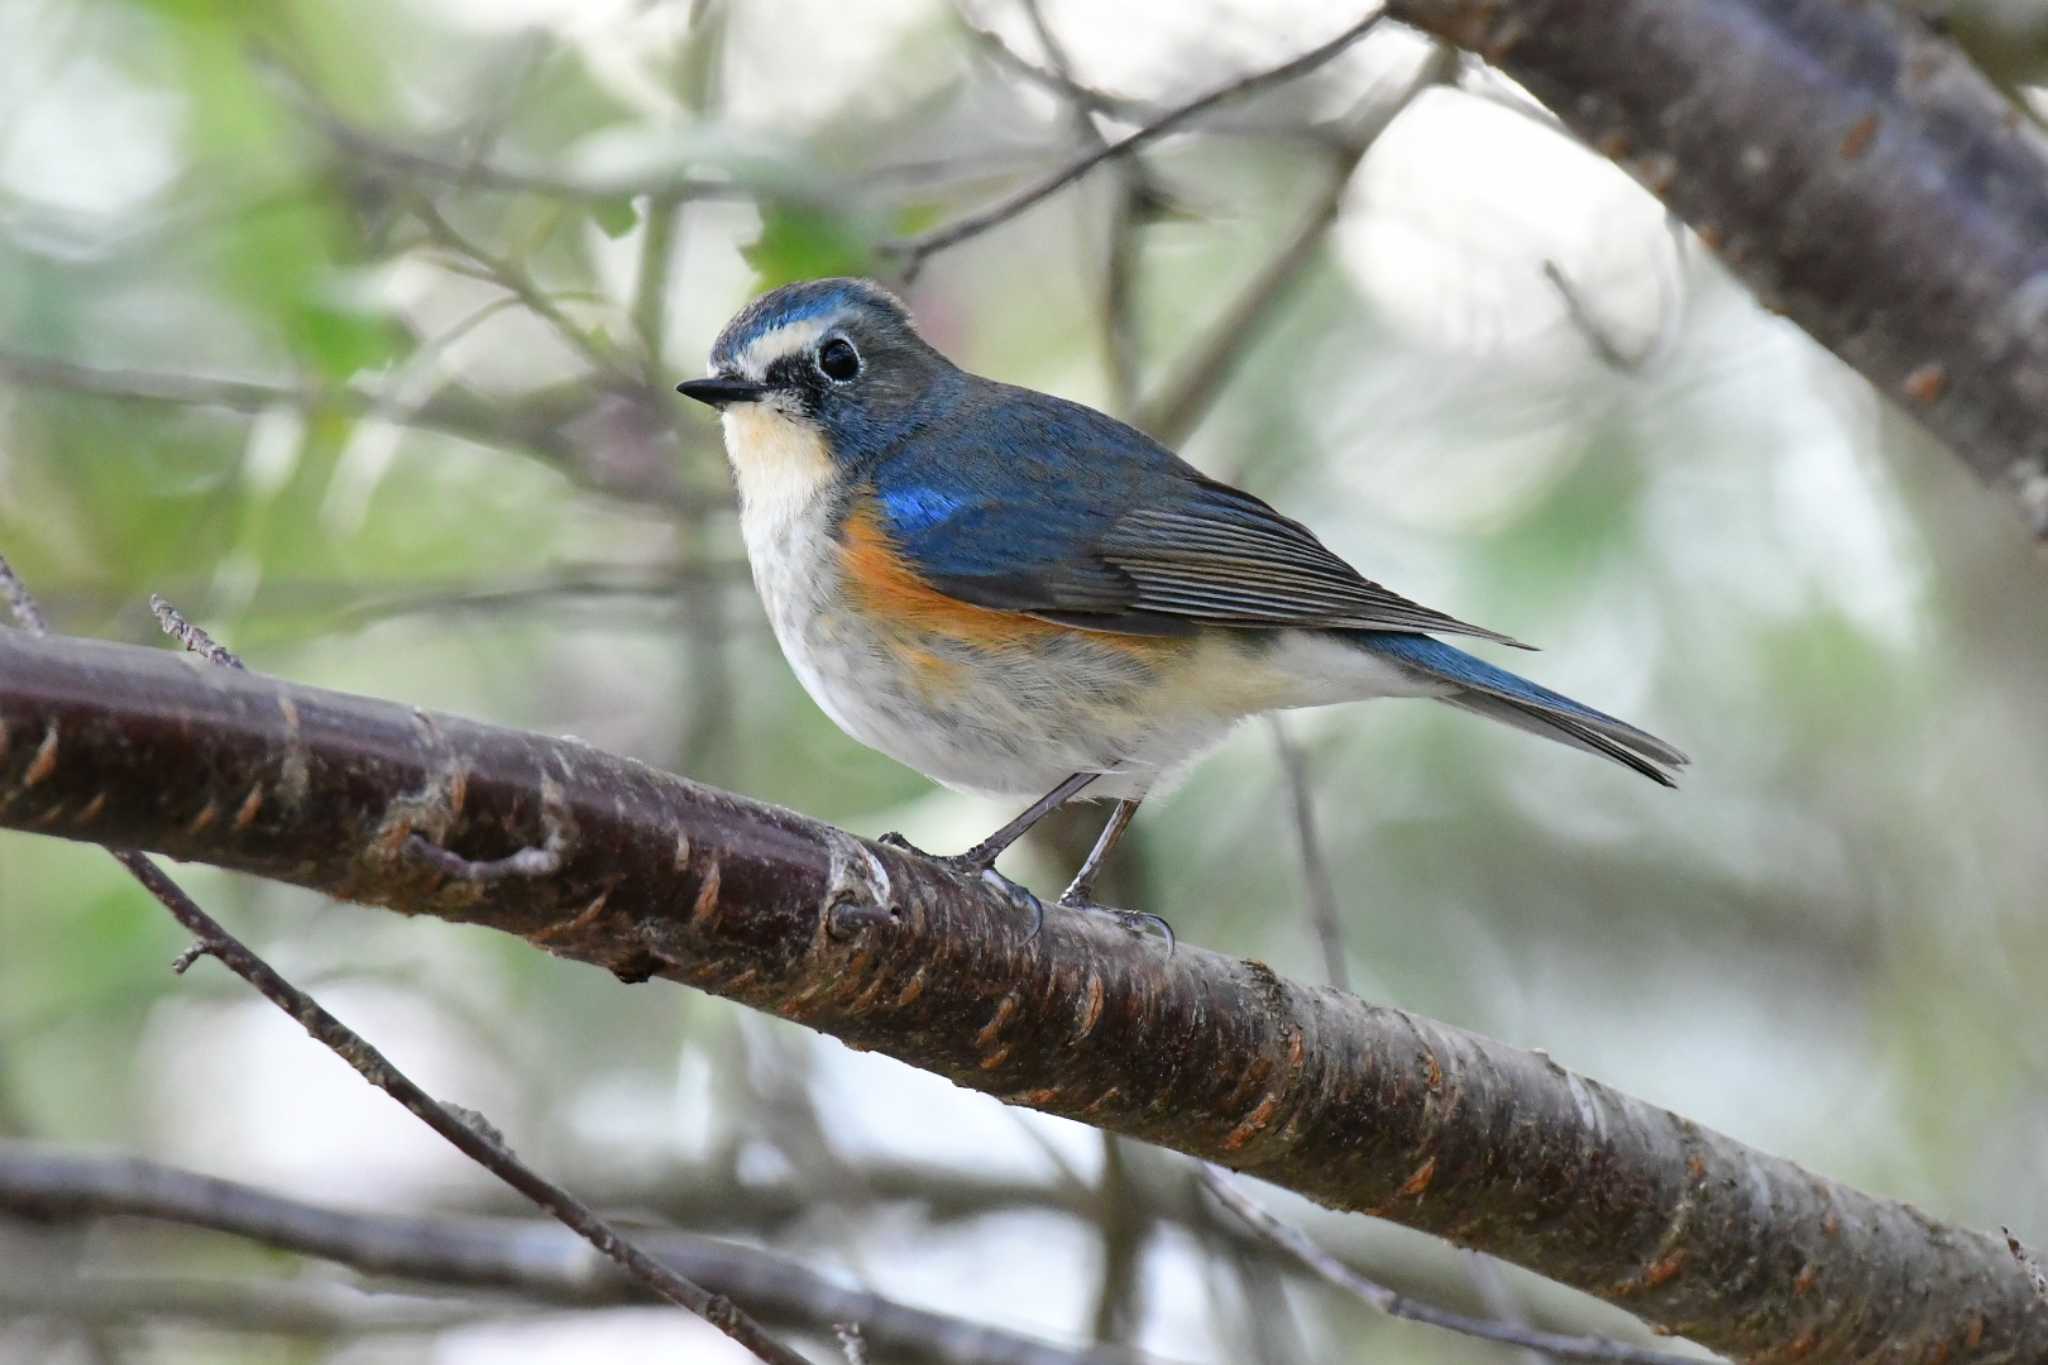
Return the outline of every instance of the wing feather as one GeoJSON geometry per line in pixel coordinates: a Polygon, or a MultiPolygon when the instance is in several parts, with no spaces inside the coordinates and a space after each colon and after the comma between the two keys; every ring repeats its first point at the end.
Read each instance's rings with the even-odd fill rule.
{"type": "Polygon", "coordinates": [[[982,387],[960,398],[962,419],[928,427],[919,446],[876,463],[872,488],[903,551],[933,587],[963,601],[1105,632],[1162,634],[1213,624],[1245,629],[1336,628],[1473,636],[1524,648],[1518,641],[1419,605],[1365,578],[1303,526],[1249,493],[1208,478],[1143,434],[1091,409],[1030,391],[976,381],[982,387]],[[999,445],[972,442],[967,432],[1003,431],[999,445]]]}

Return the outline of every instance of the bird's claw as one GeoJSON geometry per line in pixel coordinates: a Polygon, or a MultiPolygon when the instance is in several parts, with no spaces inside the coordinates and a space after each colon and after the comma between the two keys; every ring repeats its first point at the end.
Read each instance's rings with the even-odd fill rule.
{"type": "Polygon", "coordinates": [[[898,832],[892,831],[881,835],[877,843],[915,855],[964,879],[988,886],[1014,905],[1029,911],[1031,922],[1025,941],[1033,940],[1044,926],[1045,905],[1030,889],[997,871],[989,862],[971,853],[948,855],[932,854],[911,843],[898,832]]]}
{"type": "Polygon", "coordinates": [[[991,867],[986,867],[979,873],[979,880],[997,890],[1014,904],[1029,911],[1032,919],[1024,940],[1027,944],[1035,939],[1043,927],[1045,916],[1045,905],[1029,888],[1005,876],[991,867]]]}
{"type": "MultiPolygon", "coordinates": [[[[919,848],[893,830],[880,836],[876,843],[912,854],[964,879],[990,887],[1015,906],[1028,911],[1031,918],[1024,942],[1032,942],[1041,931],[1046,917],[1045,903],[1029,888],[997,871],[989,861],[973,852],[951,855],[936,855],[919,848]]],[[[1156,929],[1165,942],[1169,959],[1177,950],[1177,938],[1169,922],[1157,914],[1102,905],[1070,891],[1056,902],[1062,909],[1105,915],[1133,933],[1143,934],[1156,929]]]]}
{"type": "Polygon", "coordinates": [[[1169,922],[1157,914],[1102,905],[1084,898],[1063,894],[1058,903],[1062,908],[1108,916],[1133,933],[1143,934],[1155,928],[1164,939],[1170,959],[1177,949],[1177,938],[1169,922]]]}

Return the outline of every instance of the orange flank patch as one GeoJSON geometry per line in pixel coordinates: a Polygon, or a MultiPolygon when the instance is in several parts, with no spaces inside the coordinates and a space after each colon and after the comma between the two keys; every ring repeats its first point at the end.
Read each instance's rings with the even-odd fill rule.
{"type": "Polygon", "coordinates": [[[908,641],[895,641],[890,647],[893,654],[908,671],[919,691],[929,697],[957,691],[960,684],[960,665],[929,649],[908,641]]]}
{"type": "MultiPolygon", "coordinates": [[[[861,610],[912,636],[929,635],[989,650],[1013,649],[1081,633],[1112,647],[1147,652],[1158,642],[1146,637],[1084,632],[1022,613],[982,607],[959,600],[931,587],[907,560],[878,521],[874,507],[858,506],[847,516],[841,531],[841,564],[849,594],[861,610]]],[[[927,649],[906,647],[901,656],[914,670],[937,681],[955,665],[927,649]]]]}

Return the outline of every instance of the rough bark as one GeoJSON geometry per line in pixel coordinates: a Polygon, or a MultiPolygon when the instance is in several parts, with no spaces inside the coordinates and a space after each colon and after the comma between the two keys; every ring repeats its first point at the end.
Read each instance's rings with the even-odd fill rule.
{"type": "Polygon", "coordinates": [[[1755,1361],[2032,1361],[2048,1359],[2048,1310],[1998,1238],[1945,1226],[1909,1206],[1860,1193],[1566,1071],[1542,1056],[1184,944],[1174,956],[1095,917],[1054,912],[1034,939],[1025,911],[922,860],[586,746],[190,662],[160,651],[0,632],[0,825],[217,864],[393,909],[493,927],[632,980],[658,975],[730,997],[1002,1098],[1247,1171],[1337,1208],[1369,1212],[1492,1253],[1622,1305],[1659,1328],[1755,1361]],[[405,850],[412,834],[480,862],[546,843],[561,853],[553,873],[477,884],[451,878],[405,850]]]}
{"type": "Polygon", "coordinates": [[[1588,144],[1614,159],[1691,226],[1760,299],[1842,357],[1950,445],[1984,480],[2015,492],[2036,535],[2048,537],[2048,147],[2035,125],[1926,22],[1875,0],[1388,0],[1388,13],[1480,55],[1533,92],[1588,144]]]}

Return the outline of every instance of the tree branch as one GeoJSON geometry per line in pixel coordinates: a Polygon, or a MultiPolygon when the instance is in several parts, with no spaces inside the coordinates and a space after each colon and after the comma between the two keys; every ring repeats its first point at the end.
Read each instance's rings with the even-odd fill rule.
{"type": "Polygon", "coordinates": [[[2048,538],[2048,448],[2040,418],[2048,400],[2048,141],[1954,46],[1897,6],[1821,0],[1487,0],[1389,0],[1389,14],[1481,55],[1533,92],[1581,139],[1614,159],[1681,216],[1768,308],[1783,313],[1905,407],[1988,482],[2014,491],[2035,534],[2048,538]]]}
{"type": "Polygon", "coordinates": [[[542,426],[509,420],[504,406],[449,385],[424,403],[408,404],[358,386],[321,388],[124,369],[103,369],[0,349],[0,383],[72,392],[121,401],[207,407],[254,415],[278,407],[306,413],[330,404],[337,409],[493,446],[532,448],[559,462],[569,454],[558,437],[542,426]]]}
{"type": "Polygon", "coordinates": [[[1131,153],[1217,107],[1299,77],[1324,64],[1365,36],[1383,17],[1377,9],[1330,40],[1282,64],[1252,74],[1172,108],[1116,142],[1102,144],[1049,175],[989,207],[919,235],[883,245],[885,250],[901,258],[905,277],[913,277],[928,257],[1010,220],[1080,178],[1100,164],[1131,153]]]}
{"type": "Polygon", "coordinates": [[[1181,445],[1209,411],[1234,370],[1316,256],[1332,226],[1338,221],[1353,174],[1375,143],[1416,98],[1431,87],[1454,79],[1458,57],[1448,49],[1438,45],[1399,89],[1352,120],[1341,137],[1333,141],[1328,181],[1293,236],[1259,271],[1190,352],[1177,371],[1142,406],[1134,424],[1170,445],[1181,445]]]}
{"type": "MultiPolygon", "coordinates": [[[[78,1154],[26,1143],[0,1141],[0,1211],[52,1224],[118,1216],[156,1219],[245,1237],[267,1246],[346,1264],[363,1273],[433,1284],[511,1291],[533,1301],[579,1305],[644,1303],[645,1289],[559,1224],[534,1219],[401,1215],[334,1210],[247,1185],[138,1158],[78,1154]]],[[[891,1354],[950,1365],[1137,1365],[1143,1358],[1121,1350],[1070,1349],[914,1307],[850,1287],[772,1253],[703,1236],[636,1228],[635,1241],[675,1271],[766,1316],[827,1328],[835,1322],[857,1322],[870,1344],[891,1354]]]]}
{"type": "Polygon", "coordinates": [[[0,631],[0,825],[113,846],[150,849],[311,887],[331,896],[496,928],[634,981],[660,974],[790,1019],[1002,1098],[1247,1171],[1337,1208],[1365,1211],[1493,1253],[1622,1305],[1655,1325],[1741,1357],[1829,1362],[1876,1356],[2010,1362],[2048,1355],[2048,1310],[1999,1238],[1945,1226],[1912,1208],[1844,1187],[1559,1068],[1547,1058],[1189,946],[1170,956],[1091,916],[1051,914],[1039,934],[1008,900],[921,859],[583,745],[221,669],[196,669],[160,651],[0,631]],[[550,812],[563,833],[556,872],[484,887],[449,879],[403,851],[414,833],[477,862],[544,841],[550,812]]]}
{"type": "Polygon", "coordinates": [[[168,1323],[190,1323],[243,1332],[306,1338],[353,1338],[382,1333],[420,1334],[451,1329],[489,1315],[477,1305],[384,1293],[371,1294],[332,1284],[242,1280],[184,1275],[101,1275],[88,1279],[63,1277],[42,1268],[0,1279],[0,1323],[42,1318],[83,1324],[161,1327],[168,1323]]]}
{"type": "MultiPolygon", "coordinates": [[[[569,422],[592,411],[594,398],[610,396],[612,389],[593,390],[588,376],[578,376],[572,389],[562,394],[542,392],[511,400],[484,397],[450,382],[423,401],[412,404],[362,385],[300,386],[163,372],[99,368],[0,349],[0,383],[82,394],[118,402],[193,406],[254,415],[279,407],[306,414],[327,408],[531,456],[592,490],[637,503],[658,503],[673,511],[688,510],[694,495],[607,476],[568,435],[569,422]]],[[[617,396],[645,404],[647,396],[636,387],[617,396]]]]}
{"type": "Polygon", "coordinates": [[[1362,1275],[1315,1244],[1309,1237],[1260,1206],[1219,1170],[1212,1166],[1204,1168],[1203,1184],[1215,1198],[1255,1230],[1321,1278],[1389,1316],[1443,1328],[1456,1333],[1540,1351],[1556,1359],[1633,1365],[1690,1365],[1690,1358],[1595,1338],[1567,1336],[1510,1323],[1478,1319],[1420,1303],[1362,1275]]]}

